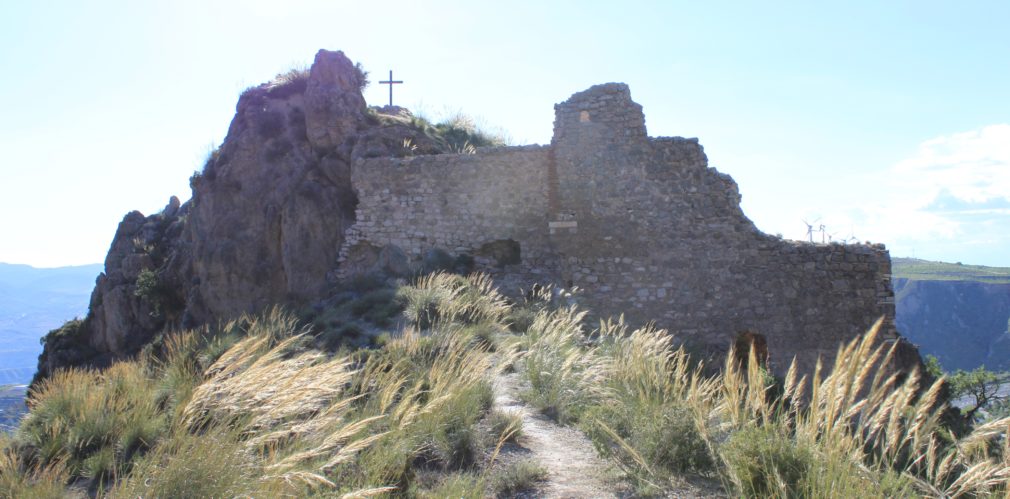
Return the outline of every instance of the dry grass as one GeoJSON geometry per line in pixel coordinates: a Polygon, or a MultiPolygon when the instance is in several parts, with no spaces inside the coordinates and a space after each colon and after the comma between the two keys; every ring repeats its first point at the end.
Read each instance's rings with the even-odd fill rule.
{"type": "Polygon", "coordinates": [[[413,286],[401,288],[400,295],[406,301],[405,317],[420,330],[428,330],[439,324],[476,324],[485,323],[502,324],[510,309],[506,299],[495,288],[491,279],[486,274],[472,274],[465,277],[441,271],[418,278],[413,286]]]}
{"type": "Polygon", "coordinates": [[[9,498],[29,497],[42,499],[47,498],[60,498],[65,497],[65,484],[69,477],[67,470],[63,463],[59,461],[52,462],[47,465],[38,464],[32,465],[26,462],[22,455],[11,446],[11,442],[5,441],[0,444],[0,497],[9,498]]]}
{"type": "Polygon", "coordinates": [[[794,364],[785,379],[781,396],[772,397],[767,376],[751,352],[751,361],[742,371],[731,351],[720,375],[706,377],[682,349],[675,349],[668,333],[648,327],[630,331],[621,320],[602,322],[596,330],[586,334],[580,326],[582,314],[570,308],[540,314],[521,342],[525,354],[519,363],[534,390],[529,399],[562,421],[578,421],[603,454],[616,458],[647,494],[667,490],[680,472],[691,471],[719,476],[731,494],[784,497],[797,495],[812,497],[846,494],[881,496],[910,493],[948,497],[986,496],[1006,490],[1010,467],[1005,446],[1010,419],[996,420],[957,440],[940,422],[945,406],[937,399],[941,381],[921,391],[919,373],[895,374],[886,368],[894,352],[876,338],[879,324],[862,337],[840,347],[832,369],[818,368],[811,379],[799,378],[794,364]]]}
{"type": "Polygon", "coordinates": [[[621,320],[604,321],[589,331],[582,310],[551,305],[550,291],[526,305],[525,332],[517,337],[505,333],[516,315],[486,276],[434,274],[400,290],[411,324],[385,342],[384,348],[331,355],[315,350],[296,318],[278,309],[259,317],[242,318],[215,332],[206,330],[169,335],[158,351],[101,371],[69,370],[54,375],[32,395],[33,408],[13,440],[0,441],[0,496],[60,496],[66,483],[86,478],[94,491],[114,497],[298,497],[310,495],[360,497],[381,495],[474,497],[523,487],[535,480],[534,466],[500,478],[490,472],[504,443],[519,435],[518,417],[492,412],[491,376],[514,363],[532,386],[525,398],[560,421],[579,424],[601,452],[626,470],[643,494],[665,494],[685,472],[719,478],[730,495],[770,497],[887,496],[984,497],[1006,494],[1010,463],[1007,435],[1010,419],[990,422],[959,438],[942,426],[939,382],[920,390],[918,372],[901,376],[884,369],[894,352],[876,338],[878,325],[865,336],[840,347],[831,370],[819,367],[808,380],[791,368],[779,389],[771,392],[767,376],[754,358],[742,369],[731,351],[720,375],[708,376],[666,332],[649,327],[631,329],[621,320]]]}
{"type": "Polygon", "coordinates": [[[309,334],[294,316],[277,308],[259,317],[243,317],[212,333],[206,330],[174,334],[142,358],[101,371],[64,370],[44,383],[33,397],[34,409],[16,442],[5,445],[0,479],[11,490],[50,486],[59,490],[75,476],[94,477],[100,492],[107,483],[110,497],[298,497],[314,494],[367,498],[392,492],[426,495],[426,485],[415,483],[417,464],[433,472],[471,476],[495,442],[481,432],[492,402],[490,344],[477,339],[481,331],[503,331],[508,306],[486,277],[436,274],[400,291],[411,297],[426,292],[443,298],[434,309],[439,317],[423,335],[411,327],[389,340],[383,349],[332,356],[311,348],[309,334]],[[24,464],[26,458],[41,465],[35,473],[24,464]]]}
{"type": "Polygon", "coordinates": [[[167,417],[159,406],[154,382],[141,362],[117,363],[103,372],[73,369],[60,372],[41,383],[28,402],[33,407],[16,433],[17,445],[26,450],[32,461],[43,467],[61,463],[69,474],[97,481],[112,479],[131,461],[136,453],[144,451],[167,430],[167,417]]]}
{"type": "Polygon", "coordinates": [[[526,376],[532,388],[522,397],[550,417],[564,423],[577,421],[584,410],[589,406],[605,399],[608,395],[604,381],[611,371],[610,359],[600,354],[593,348],[586,348],[582,345],[583,333],[581,325],[585,314],[572,307],[552,311],[544,310],[538,314],[518,346],[524,353],[518,364],[526,376]]]}

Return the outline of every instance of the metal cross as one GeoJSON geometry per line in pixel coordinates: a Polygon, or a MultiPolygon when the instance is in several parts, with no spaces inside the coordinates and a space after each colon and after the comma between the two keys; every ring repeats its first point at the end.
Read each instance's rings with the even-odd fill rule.
{"type": "Polygon", "coordinates": [[[397,81],[393,80],[393,74],[391,70],[389,72],[389,81],[379,81],[380,84],[389,84],[389,106],[393,106],[393,84],[402,84],[404,81],[397,81]]]}

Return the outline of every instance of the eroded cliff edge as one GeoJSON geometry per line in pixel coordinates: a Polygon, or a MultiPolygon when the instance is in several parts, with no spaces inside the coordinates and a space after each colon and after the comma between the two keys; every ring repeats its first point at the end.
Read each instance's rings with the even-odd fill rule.
{"type": "Polygon", "coordinates": [[[364,73],[340,52],[319,51],[309,73],[292,73],[244,92],[223,145],[192,180],[193,198],[182,206],[174,198],[162,212],[148,217],[133,211],[121,223],[93,293],[88,317],[49,334],[39,364],[39,377],[72,365],[100,366],[135,353],[164,328],[185,328],[227,319],[275,304],[306,304],[324,297],[329,286],[364,272],[403,277],[440,261],[444,267],[488,272],[512,295],[539,283],[583,288],[582,300],[600,315],[626,313],[632,322],[651,321],[699,344],[723,350],[737,334],[747,331],[767,337],[775,369],[782,370],[794,355],[808,372],[819,355],[832,355],[839,343],[863,333],[879,316],[887,318],[887,341],[896,341],[889,255],[881,245],[818,245],[780,240],[759,232],[740,210],[740,196],[733,180],[711,168],[697,139],[648,137],[641,107],[633,102],[626,84],[603,84],[578,93],[556,107],[555,135],[550,145],[479,150],[474,154],[431,154],[445,151],[438,141],[396,110],[383,114],[368,109],[361,95],[364,73]]]}

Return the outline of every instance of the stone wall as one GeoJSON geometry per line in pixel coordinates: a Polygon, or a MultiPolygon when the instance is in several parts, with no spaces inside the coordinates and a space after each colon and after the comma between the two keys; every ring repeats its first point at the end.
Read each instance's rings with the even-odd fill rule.
{"type": "Polygon", "coordinates": [[[462,255],[473,259],[474,268],[494,275],[500,286],[513,293],[536,282],[552,281],[559,272],[558,258],[551,250],[547,230],[547,165],[550,148],[543,146],[482,149],[479,154],[449,154],[360,160],[353,166],[352,181],[359,198],[355,224],[349,229],[340,256],[342,276],[377,270],[396,271],[419,266],[431,250],[443,250],[455,257],[462,255]]]}
{"type": "Polygon", "coordinates": [[[483,150],[474,155],[448,155],[369,159],[353,164],[352,184],[359,198],[355,223],[349,230],[340,254],[342,276],[372,270],[417,268],[430,252],[441,250],[453,257],[473,258],[478,269],[490,272],[509,293],[542,282],[582,288],[581,300],[598,316],[624,313],[633,324],[653,321],[682,338],[715,351],[725,349],[736,335],[746,330],[766,336],[774,370],[782,372],[796,355],[804,371],[811,371],[818,355],[833,355],[839,343],[865,332],[878,317],[894,318],[889,255],[882,245],[814,244],[783,240],[760,233],[740,209],[740,197],[735,181],[711,168],[697,139],[647,137],[642,107],[632,102],[626,84],[597,85],[556,106],[555,132],[551,145],[483,150]],[[501,249],[518,248],[518,255],[501,249]]]}

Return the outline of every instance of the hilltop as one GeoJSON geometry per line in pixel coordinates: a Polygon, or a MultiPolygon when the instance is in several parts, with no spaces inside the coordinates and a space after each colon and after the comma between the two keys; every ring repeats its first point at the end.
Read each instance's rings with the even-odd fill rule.
{"type": "Polygon", "coordinates": [[[321,50],[309,71],[291,71],[241,93],[226,140],[191,179],[192,199],[184,204],[173,196],[159,214],[128,213],[120,223],[85,316],[48,333],[29,399],[31,410],[12,437],[0,441],[0,496],[187,497],[415,497],[836,496],[983,495],[1005,491],[1010,454],[998,441],[1010,419],[971,429],[950,412],[944,384],[921,373],[919,354],[895,329],[890,257],[883,245],[791,242],[759,231],[743,212],[734,180],[712,168],[698,139],[648,136],[643,112],[624,83],[604,83],[576,93],[555,106],[555,133],[550,144],[509,148],[461,122],[432,125],[400,108],[367,108],[361,93],[368,74],[342,53],[321,50]]]}
{"type": "Polygon", "coordinates": [[[894,257],[892,261],[892,272],[894,277],[918,280],[941,281],[959,281],[978,282],[996,284],[1010,284],[1010,268],[1004,267],[994,267],[956,263],[937,262],[911,258],[894,257]]]}
{"type": "MultiPolygon", "coordinates": [[[[881,244],[814,244],[785,240],[760,232],[742,211],[736,182],[711,167],[698,138],[648,136],[644,112],[624,83],[604,83],[576,93],[555,106],[555,129],[551,144],[508,148],[461,122],[432,125],[400,108],[368,108],[361,94],[368,75],[341,52],[320,50],[309,71],[291,71],[242,93],[225,140],[191,179],[192,197],[185,205],[173,196],[159,214],[128,213],[120,224],[95,287],[87,316],[50,333],[39,361],[38,380],[70,366],[104,366],[139,353],[160,331],[210,325],[278,305],[326,309],[338,297],[335,290],[355,279],[397,280],[438,270],[487,273],[510,300],[540,286],[582,290],[578,299],[599,319],[623,314],[633,326],[654,322],[709,358],[720,358],[738,337],[759,337],[768,345],[770,370],[782,376],[795,357],[803,373],[812,374],[819,356],[865,332],[879,317],[885,317],[881,340],[898,344],[897,369],[918,365],[918,354],[895,330],[889,254],[881,244]]],[[[344,329],[344,342],[363,346],[373,341],[372,331],[344,329]]]]}

